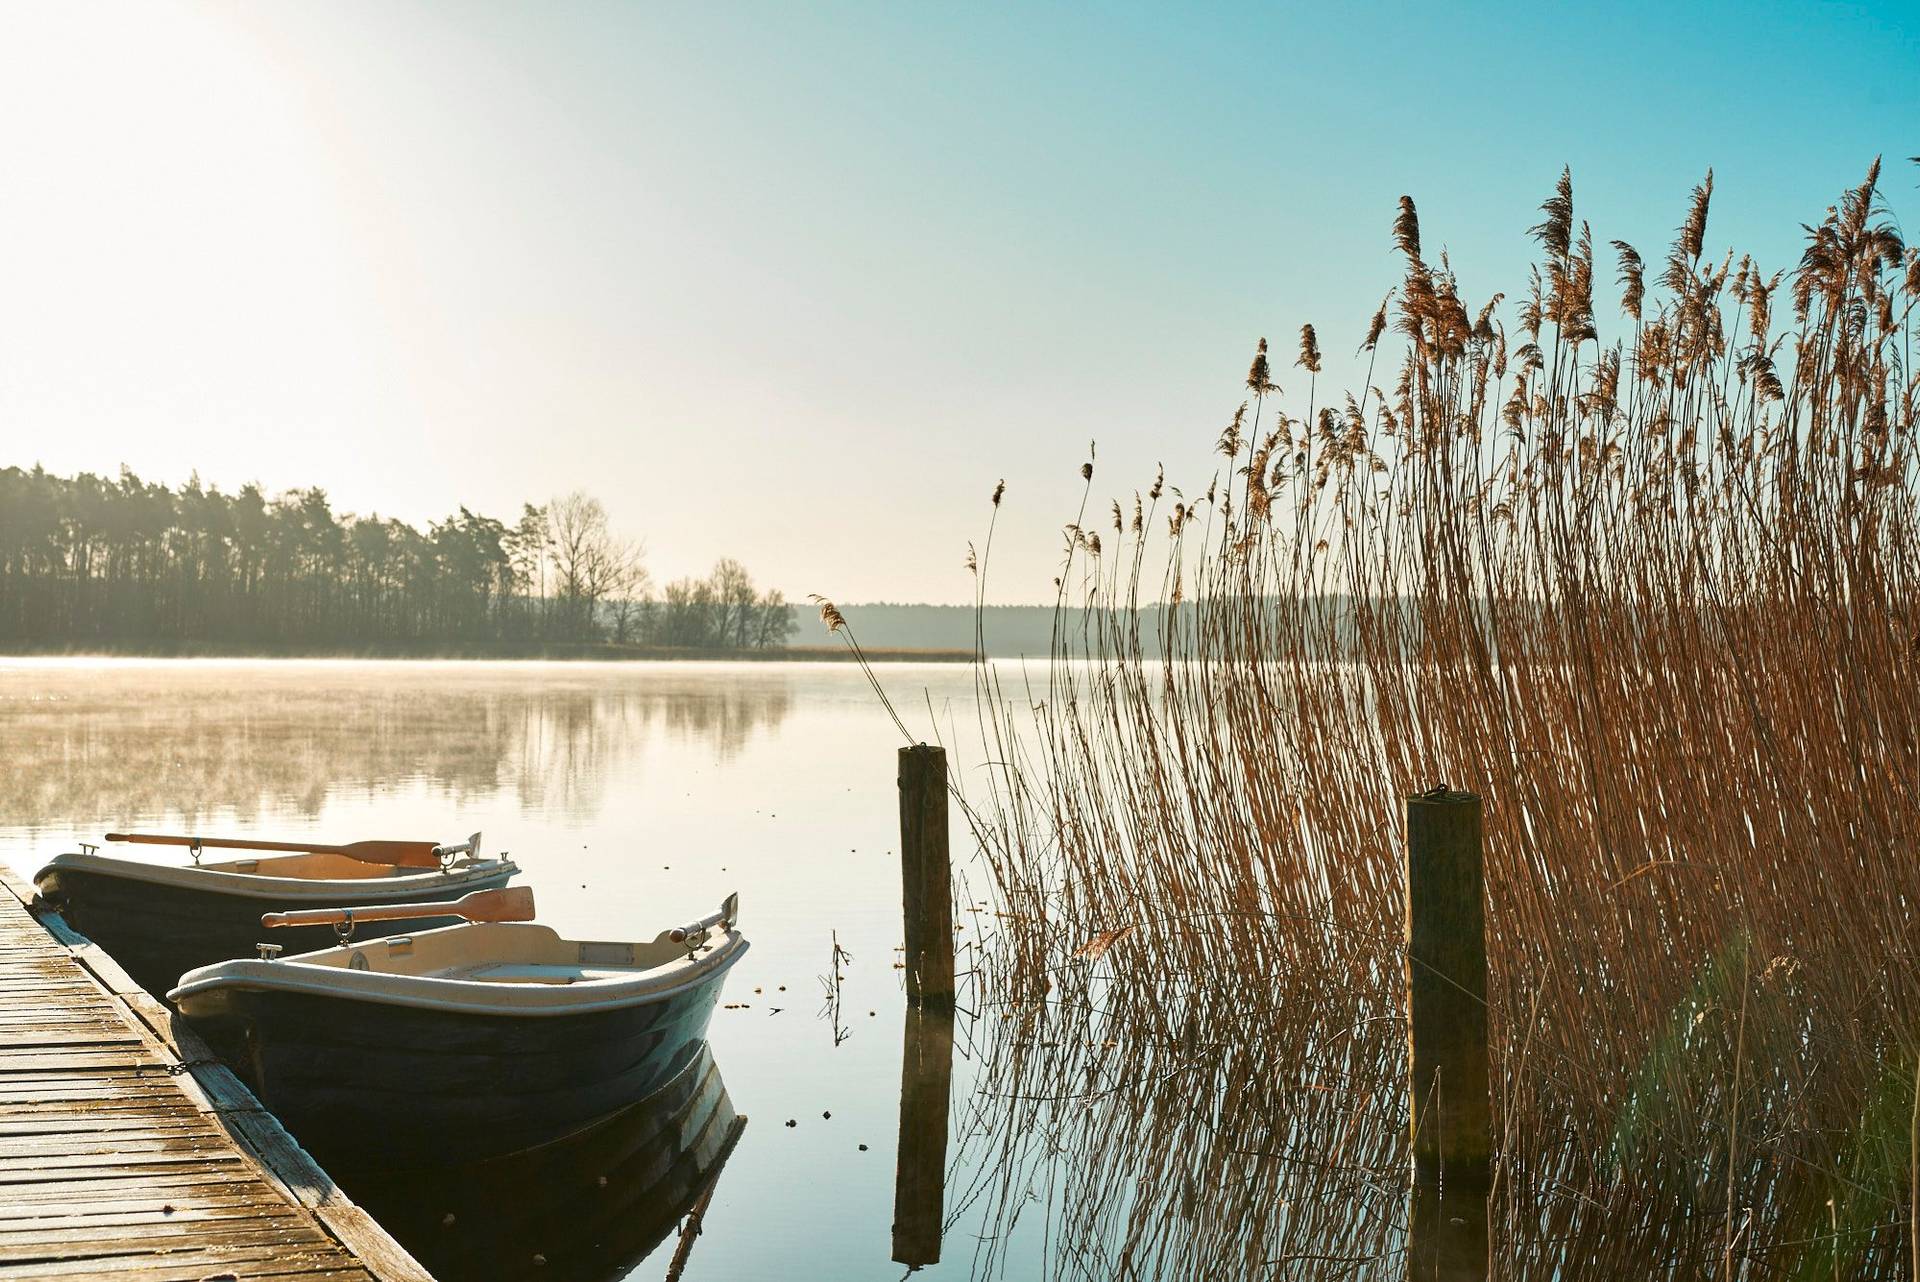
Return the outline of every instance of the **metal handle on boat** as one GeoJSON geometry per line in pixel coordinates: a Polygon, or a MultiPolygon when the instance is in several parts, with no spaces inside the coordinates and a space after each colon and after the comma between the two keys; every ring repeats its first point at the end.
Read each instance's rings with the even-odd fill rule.
{"type": "Polygon", "coordinates": [[[723,929],[729,928],[737,923],[738,905],[738,895],[736,891],[724,901],[719,911],[695,922],[669,931],[668,938],[675,943],[684,943],[704,936],[717,926],[723,929]]]}
{"type": "Polygon", "coordinates": [[[480,858],[481,832],[475,831],[466,842],[452,845],[441,845],[434,847],[434,854],[438,858],[442,871],[450,871],[454,865],[456,857],[464,854],[470,862],[477,862],[480,858]]]}
{"type": "Polygon", "coordinates": [[[533,892],[525,886],[471,892],[457,900],[407,904],[374,905],[272,912],[262,915],[261,924],[265,927],[324,925],[337,927],[358,922],[397,920],[452,916],[475,922],[499,922],[532,921],[535,916],[533,892]]]}

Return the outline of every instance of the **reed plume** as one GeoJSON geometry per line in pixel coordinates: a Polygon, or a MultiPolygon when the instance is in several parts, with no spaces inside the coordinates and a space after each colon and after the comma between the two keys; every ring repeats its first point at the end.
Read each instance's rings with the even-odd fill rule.
{"type": "Polygon", "coordinates": [[[1267,341],[1263,336],[1258,342],[1256,354],[1252,361],[1246,381],[1246,386],[1257,396],[1262,396],[1278,390],[1271,378],[1267,341]]]}
{"type": "MultiPolygon", "coordinates": [[[[1486,798],[1500,1273],[1565,1278],[1758,1270],[1770,1276],[1908,1277],[1920,984],[1911,917],[1920,886],[1912,834],[1920,817],[1920,518],[1912,341],[1920,272],[1879,197],[1877,165],[1816,224],[1791,275],[1706,251],[1711,170],[1695,190],[1657,282],[1631,245],[1613,240],[1628,331],[1610,336],[1592,308],[1593,242],[1563,172],[1532,231],[1544,256],[1527,289],[1469,305],[1446,259],[1425,261],[1413,201],[1403,197],[1391,231],[1407,274],[1363,342],[1389,373],[1265,431],[1230,427],[1236,466],[1195,541],[1197,507],[1179,495],[1162,525],[1163,470],[1104,551],[1074,541],[1043,690],[1002,690],[1002,668],[980,664],[981,789],[963,799],[1001,915],[980,955],[982,1075],[963,1130],[987,1216],[986,1262],[1044,1188],[1049,1250],[1063,1271],[1084,1276],[1255,1276],[1336,1258],[1356,1276],[1404,1274],[1406,1128],[1400,823],[1405,794],[1443,779],[1486,798]],[[1794,299],[1792,326],[1776,333],[1774,296],[1785,285],[1794,299]]],[[[1276,400],[1262,340],[1246,386],[1276,400]]],[[[1300,364],[1320,364],[1307,326],[1300,364]]]]}

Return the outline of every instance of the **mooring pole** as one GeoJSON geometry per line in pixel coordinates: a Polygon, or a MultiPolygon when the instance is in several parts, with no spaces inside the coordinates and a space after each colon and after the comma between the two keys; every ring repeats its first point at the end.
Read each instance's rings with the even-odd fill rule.
{"type": "Polygon", "coordinates": [[[1482,802],[1477,795],[1441,786],[1407,800],[1407,935],[1410,1032],[1412,1146],[1415,1181],[1426,1185],[1443,1177],[1461,1190],[1487,1186],[1492,1153],[1484,898],[1482,802]]]}
{"type": "Polygon", "coordinates": [[[903,1049],[899,1140],[897,1153],[893,1259],[915,1268],[939,1262],[941,1245],[953,1034],[955,960],[948,825],[947,767],[944,749],[921,744],[899,750],[898,771],[907,1007],[903,1049]]]}
{"type": "Polygon", "coordinates": [[[948,794],[945,749],[921,744],[899,750],[898,777],[905,940],[906,993],[910,1005],[950,1009],[954,1001],[954,938],[948,832],[948,794]]]}

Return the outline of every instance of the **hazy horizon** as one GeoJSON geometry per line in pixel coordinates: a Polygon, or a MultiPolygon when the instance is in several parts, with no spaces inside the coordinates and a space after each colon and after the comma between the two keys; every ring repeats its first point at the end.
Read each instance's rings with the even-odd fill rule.
{"type": "Polygon", "coordinates": [[[1538,204],[1570,163],[1578,216],[1658,259],[1703,171],[1716,173],[1708,249],[1754,251],[1769,272],[1797,262],[1800,230],[1882,153],[1893,212],[1915,208],[1915,15],[1907,6],[1542,10],[1532,7],[962,11],[886,7],[342,4],[264,7],[177,4],[17,6],[0,15],[0,149],[10,180],[0,220],[0,464],[264,488],[324,487],[337,509],[424,523],[462,506],[511,521],[523,504],[581,488],[603,499],[619,531],[645,540],[655,582],[696,574],[729,555],[793,598],[952,603],[970,598],[965,546],[985,533],[993,484],[1007,478],[990,600],[1048,602],[1062,524],[1076,516],[1088,439],[1100,442],[1093,506],[1147,484],[1158,461],[1190,492],[1204,490],[1256,338],[1273,338],[1282,387],[1305,390],[1291,356],[1300,323],[1316,323],[1329,358],[1321,394],[1344,385],[1367,318],[1400,273],[1387,232],[1402,192],[1418,201],[1430,249],[1447,248],[1469,298],[1521,290],[1538,204]]]}

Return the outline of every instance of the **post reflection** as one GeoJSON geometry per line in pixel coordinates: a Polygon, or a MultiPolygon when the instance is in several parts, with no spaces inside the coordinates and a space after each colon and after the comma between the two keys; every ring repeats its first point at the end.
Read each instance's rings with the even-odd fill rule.
{"type": "Polygon", "coordinates": [[[1489,1273],[1488,1190],[1485,1184],[1442,1184],[1415,1180],[1411,1191],[1406,1275],[1409,1282],[1485,1282],[1489,1273]]]}
{"type": "Polygon", "coordinates": [[[908,1007],[903,1041],[899,1135],[897,1155],[892,1259],[915,1268],[939,1263],[942,1237],[954,1028],[953,1012],[908,1007]]]}

